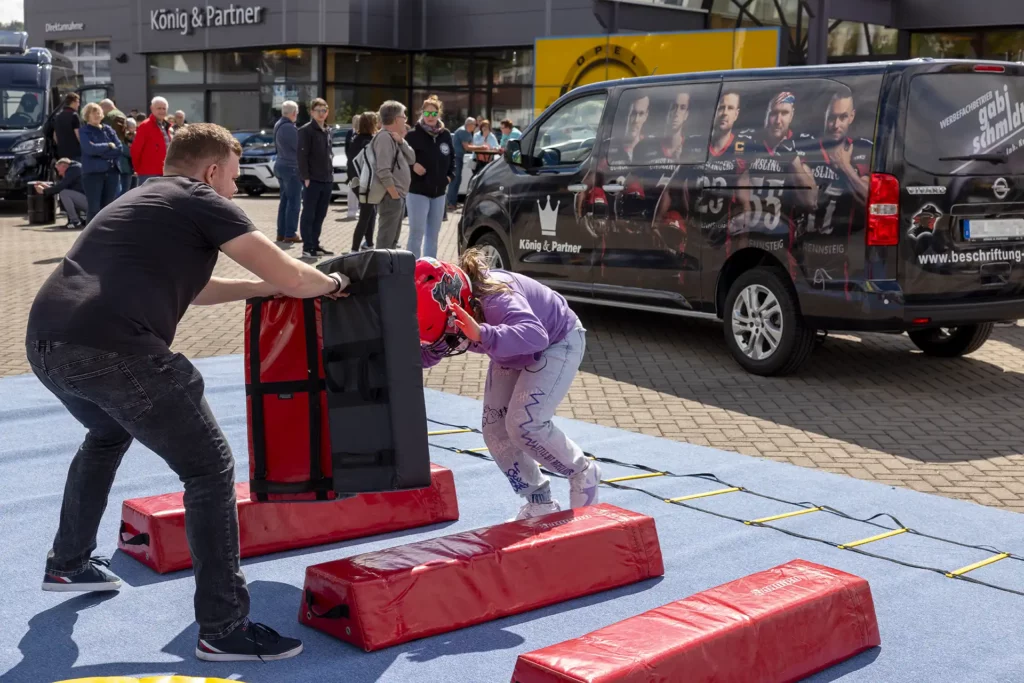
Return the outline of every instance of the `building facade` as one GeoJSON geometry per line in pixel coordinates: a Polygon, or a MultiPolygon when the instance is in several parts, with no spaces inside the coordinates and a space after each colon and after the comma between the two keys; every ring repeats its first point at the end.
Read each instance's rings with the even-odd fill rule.
{"type": "Polygon", "coordinates": [[[119,107],[146,111],[151,96],[162,95],[190,121],[211,120],[234,129],[258,129],[273,123],[284,100],[303,103],[321,95],[329,102],[335,123],[347,123],[352,115],[394,98],[413,105],[432,93],[443,99],[449,125],[471,114],[527,124],[534,115],[535,44],[542,38],[779,27],[779,64],[924,56],[971,57],[1024,60],[1024,2],[1020,0],[769,0],[417,0],[95,0],[86,5],[70,0],[33,0],[25,5],[26,27],[33,45],[43,44],[70,57],[88,83],[112,83],[119,107]]]}

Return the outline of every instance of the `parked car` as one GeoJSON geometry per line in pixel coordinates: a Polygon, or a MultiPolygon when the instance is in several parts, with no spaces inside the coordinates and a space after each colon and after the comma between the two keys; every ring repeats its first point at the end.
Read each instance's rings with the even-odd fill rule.
{"type": "Polygon", "coordinates": [[[250,196],[257,197],[268,191],[278,191],[280,187],[278,179],[273,175],[273,165],[276,158],[276,150],[272,131],[262,131],[255,132],[241,131],[232,133],[242,146],[242,155],[240,161],[240,176],[235,182],[239,189],[250,196]]]}
{"type": "MultiPolygon", "coordinates": [[[[243,150],[240,162],[240,177],[235,181],[239,189],[250,196],[257,197],[268,191],[278,191],[280,187],[279,182],[273,172],[277,154],[272,132],[264,131],[255,132],[247,131],[237,131],[232,134],[241,142],[243,150]]],[[[334,184],[332,192],[332,202],[340,197],[347,197],[345,186],[347,179],[347,160],[344,148],[344,140],[349,126],[336,126],[332,133],[332,144],[334,152],[334,184]]]]}
{"type": "Polygon", "coordinates": [[[756,375],[778,375],[795,371],[808,357],[821,330],[903,332],[926,354],[948,358],[974,352],[987,340],[995,323],[1024,318],[1024,63],[918,59],[905,61],[671,75],[592,84],[567,92],[528,128],[524,135],[472,180],[459,231],[459,248],[482,247],[494,265],[541,279],[571,300],[723,321],[725,344],[740,365],[756,375]]]}

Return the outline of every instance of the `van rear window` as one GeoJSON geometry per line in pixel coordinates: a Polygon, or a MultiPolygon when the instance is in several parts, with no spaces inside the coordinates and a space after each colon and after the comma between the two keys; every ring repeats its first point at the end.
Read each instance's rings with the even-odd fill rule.
{"type": "Polygon", "coordinates": [[[1024,173],[1024,77],[989,73],[942,73],[917,75],[911,82],[904,155],[907,162],[927,172],[942,175],[999,175],[1024,173]],[[991,160],[949,157],[970,157],[978,155],[994,155],[991,160]]]}

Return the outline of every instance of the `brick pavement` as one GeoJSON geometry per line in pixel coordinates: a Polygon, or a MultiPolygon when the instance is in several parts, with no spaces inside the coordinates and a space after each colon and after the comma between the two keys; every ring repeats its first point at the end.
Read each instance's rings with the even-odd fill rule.
{"type": "MultiPolygon", "coordinates": [[[[723,344],[721,328],[713,323],[589,306],[575,306],[588,330],[588,351],[582,369],[558,415],[911,488],[1024,512],[1024,327],[1000,328],[983,348],[966,359],[944,360],[922,357],[905,336],[874,335],[830,337],[798,376],[778,379],[747,375],[732,361],[723,344]]],[[[22,341],[28,309],[34,293],[78,235],[51,227],[29,226],[16,209],[0,213],[0,304],[7,317],[0,329],[0,376],[27,373],[22,341]]],[[[174,347],[192,358],[242,352],[244,306],[238,305],[193,308],[183,320],[174,347]]],[[[487,368],[483,358],[471,354],[445,362],[425,374],[428,387],[481,398],[487,368]]],[[[272,236],[277,201],[271,198],[237,200],[261,228],[272,236]]],[[[324,244],[340,252],[348,242],[354,223],[336,221],[344,214],[333,209],[325,226],[324,244]]],[[[453,257],[456,249],[453,220],[442,233],[441,258],[453,257]]],[[[216,271],[224,276],[244,277],[240,268],[223,258],[216,271]]]]}

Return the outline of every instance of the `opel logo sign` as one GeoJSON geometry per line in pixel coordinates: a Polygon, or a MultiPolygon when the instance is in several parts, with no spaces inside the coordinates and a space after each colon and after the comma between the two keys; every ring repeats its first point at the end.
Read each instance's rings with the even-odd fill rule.
{"type": "Polygon", "coordinates": [[[994,182],[992,186],[993,191],[996,198],[1001,200],[1007,197],[1009,193],[1009,185],[1005,178],[1000,177],[994,182]]]}

